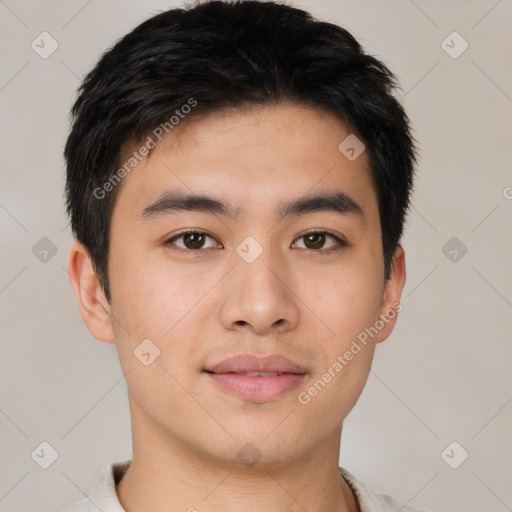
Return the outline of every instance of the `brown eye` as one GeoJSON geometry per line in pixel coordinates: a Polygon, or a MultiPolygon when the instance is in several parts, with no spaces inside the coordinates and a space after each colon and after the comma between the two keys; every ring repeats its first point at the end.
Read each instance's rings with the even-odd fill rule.
{"type": "Polygon", "coordinates": [[[303,240],[304,247],[298,247],[300,248],[309,249],[318,252],[326,253],[340,248],[347,244],[343,240],[331,233],[320,231],[313,231],[300,236],[297,240],[303,240]],[[325,247],[326,243],[330,239],[335,242],[325,247]]]}
{"type": "Polygon", "coordinates": [[[178,234],[165,242],[165,245],[173,246],[173,245],[183,250],[194,250],[207,249],[215,246],[215,241],[213,237],[206,232],[196,231],[189,231],[178,234]],[[209,239],[211,240],[210,245],[205,245],[209,239]]]}
{"type": "Polygon", "coordinates": [[[307,248],[312,249],[321,249],[323,246],[325,242],[325,234],[321,233],[311,233],[309,234],[304,236],[305,244],[307,248]]]}
{"type": "Polygon", "coordinates": [[[204,234],[200,233],[188,233],[183,236],[184,245],[189,249],[197,249],[201,248],[204,244],[205,238],[204,234]]]}

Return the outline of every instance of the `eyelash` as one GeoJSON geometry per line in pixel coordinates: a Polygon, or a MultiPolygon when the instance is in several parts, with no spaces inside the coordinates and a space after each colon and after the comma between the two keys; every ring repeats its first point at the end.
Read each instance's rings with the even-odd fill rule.
{"type": "MultiPolygon", "coordinates": [[[[322,254],[329,254],[340,250],[348,245],[345,241],[338,236],[328,231],[322,230],[317,230],[313,229],[298,236],[295,240],[303,238],[311,234],[323,234],[334,239],[339,246],[325,250],[321,249],[304,249],[312,252],[322,254]]],[[[216,241],[215,237],[207,231],[197,230],[186,230],[165,241],[163,246],[173,246],[174,241],[188,234],[196,234],[209,236],[216,241]]],[[[196,249],[190,249],[175,246],[171,249],[188,253],[203,252],[211,248],[204,249],[202,248],[196,249]]]]}

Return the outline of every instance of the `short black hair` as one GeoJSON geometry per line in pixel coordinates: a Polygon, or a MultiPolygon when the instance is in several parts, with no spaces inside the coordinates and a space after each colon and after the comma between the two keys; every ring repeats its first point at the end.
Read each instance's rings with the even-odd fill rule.
{"type": "Polygon", "coordinates": [[[64,150],[67,167],[66,200],[74,236],[87,248],[109,303],[108,262],[110,222],[119,187],[114,186],[131,169],[120,162],[121,147],[127,144],[138,144],[157,130],[170,132],[177,114],[186,113],[186,122],[199,116],[224,109],[291,102],[326,109],[340,117],[365,145],[370,164],[371,177],[377,191],[382,235],[385,281],[389,278],[393,255],[400,242],[411,194],[417,151],[407,115],[393,93],[399,86],[395,75],[379,60],[363,51],[362,47],[348,31],[334,24],[318,20],[306,11],[279,2],[250,0],[228,0],[198,3],[162,12],[142,23],[106,51],[78,89],[78,96],[71,110],[72,125],[64,150]]]}

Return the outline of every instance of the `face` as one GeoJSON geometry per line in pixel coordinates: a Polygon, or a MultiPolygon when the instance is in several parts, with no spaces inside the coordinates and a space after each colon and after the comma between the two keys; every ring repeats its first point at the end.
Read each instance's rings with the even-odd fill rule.
{"type": "MultiPolygon", "coordinates": [[[[109,276],[112,297],[109,320],[128,387],[133,422],[160,436],[221,461],[262,458],[266,462],[291,460],[306,455],[324,443],[338,439],[343,421],[356,402],[366,382],[376,344],[391,333],[404,280],[403,255],[400,248],[388,283],[384,282],[381,230],[376,192],[371,180],[366,152],[351,162],[337,147],[351,133],[344,123],[332,114],[302,106],[281,105],[259,109],[216,113],[191,123],[177,135],[172,133],[123,180],[112,215],[109,276]],[[187,200],[184,196],[202,196],[202,200],[187,200]],[[266,356],[282,356],[287,362],[266,356]]],[[[98,339],[109,339],[95,331],[98,339]]]]}

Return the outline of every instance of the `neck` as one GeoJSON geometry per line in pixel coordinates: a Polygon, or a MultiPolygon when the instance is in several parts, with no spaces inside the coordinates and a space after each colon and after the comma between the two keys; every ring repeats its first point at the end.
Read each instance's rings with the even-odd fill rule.
{"type": "Polygon", "coordinates": [[[322,444],[301,457],[278,463],[243,466],[238,461],[199,452],[143,420],[135,420],[132,416],[133,452],[132,463],[116,489],[120,503],[127,512],[138,512],[149,509],[153,512],[195,511],[224,512],[244,510],[248,512],[276,512],[284,510],[291,512],[322,512],[326,510],[340,512],[359,512],[358,504],[350,488],[339,473],[338,460],[340,447],[341,425],[322,444]]]}

